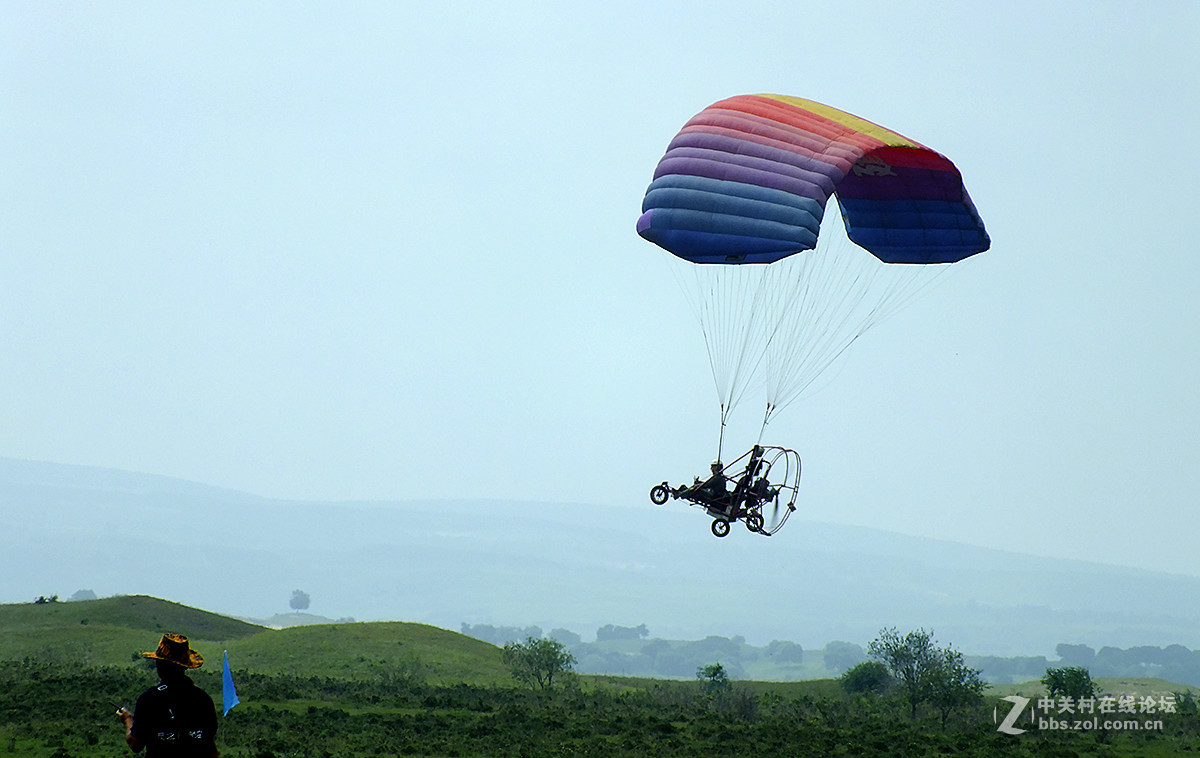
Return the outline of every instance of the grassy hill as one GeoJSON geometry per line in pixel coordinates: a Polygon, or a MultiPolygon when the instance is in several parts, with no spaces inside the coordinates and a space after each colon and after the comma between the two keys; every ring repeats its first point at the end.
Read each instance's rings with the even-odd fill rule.
{"type": "Polygon", "coordinates": [[[64,629],[74,626],[106,626],[159,633],[186,629],[190,637],[209,640],[238,638],[258,633],[262,627],[180,604],[147,596],[117,596],[101,599],[65,602],[14,604],[0,605],[0,627],[7,631],[49,629],[64,629]]]}
{"type": "Polygon", "coordinates": [[[90,665],[116,665],[132,663],[139,652],[154,649],[161,634],[167,632],[183,633],[196,642],[195,647],[207,658],[221,653],[215,643],[243,639],[264,631],[262,627],[153,597],[139,596],[119,596],[110,598],[83,601],[0,605],[0,659],[19,660],[29,657],[41,661],[90,665]]]}
{"type": "Polygon", "coordinates": [[[253,673],[306,675],[345,678],[376,677],[411,671],[434,683],[468,682],[486,684],[509,680],[496,646],[453,632],[421,624],[393,622],[333,624],[271,629],[156,598],[144,596],[121,596],[96,600],[0,605],[0,660],[32,659],[46,662],[88,665],[132,665],[139,660],[138,652],[154,649],[162,632],[184,633],[208,663],[205,670],[219,666],[223,652],[228,650],[232,668],[253,673]]]}
{"type": "Polygon", "coordinates": [[[432,683],[459,683],[490,684],[511,680],[496,646],[457,633],[422,624],[395,622],[372,622],[305,626],[265,631],[252,637],[230,642],[228,648],[232,667],[265,674],[287,673],[344,678],[375,677],[413,671],[432,683]]]}

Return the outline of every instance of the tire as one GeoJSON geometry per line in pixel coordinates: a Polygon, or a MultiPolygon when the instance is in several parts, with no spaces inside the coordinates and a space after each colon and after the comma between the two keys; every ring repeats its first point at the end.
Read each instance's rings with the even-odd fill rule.
{"type": "Polygon", "coordinates": [[[748,529],[752,532],[761,532],[764,524],[764,520],[761,514],[757,513],[751,513],[746,515],[745,522],[748,529]]]}
{"type": "Polygon", "coordinates": [[[667,488],[663,485],[655,485],[650,492],[650,498],[653,504],[660,506],[663,505],[667,502],[669,493],[667,488]]]}
{"type": "Polygon", "coordinates": [[[714,536],[721,538],[729,534],[730,528],[730,522],[720,519],[714,519],[711,526],[711,530],[714,536]]]}

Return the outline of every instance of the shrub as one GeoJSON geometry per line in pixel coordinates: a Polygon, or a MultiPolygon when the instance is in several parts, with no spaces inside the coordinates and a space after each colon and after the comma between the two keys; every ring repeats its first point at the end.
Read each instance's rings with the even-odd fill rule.
{"type": "Polygon", "coordinates": [[[853,666],[840,677],[840,683],[847,692],[853,694],[871,694],[880,695],[890,689],[894,681],[886,665],[879,661],[866,661],[853,666]]]}

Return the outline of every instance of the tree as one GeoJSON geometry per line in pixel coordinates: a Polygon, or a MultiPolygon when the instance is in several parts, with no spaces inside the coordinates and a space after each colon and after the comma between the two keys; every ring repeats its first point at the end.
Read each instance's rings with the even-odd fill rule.
{"type": "Polygon", "coordinates": [[[608,624],[598,629],[596,635],[597,642],[613,640],[634,640],[648,638],[649,632],[647,626],[643,623],[636,627],[625,627],[608,624]]]}
{"type": "Polygon", "coordinates": [[[580,635],[572,631],[562,628],[556,628],[551,630],[547,636],[551,639],[555,640],[568,647],[581,644],[582,640],[580,635]]]}
{"type": "Polygon", "coordinates": [[[291,608],[298,612],[309,609],[310,603],[310,596],[302,590],[297,589],[293,591],[289,604],[291,608]]]}
{"type": "Polygon", "coordinates": [[[547,689],[553,686],[555,678],[572,671],[577,659],[561,644],[554,640],[529,636],[524,643],[516,642],[507,642],[503,648],[503,659],[516,680],[533,688],[547,689]]]}
{"type": "Polygon", "coordinates": [[[708,695],[715,695],[727,691],[730,686],[727,673],[722,665],[718,662],[716,663],[697,667],[696,676],[701,682],[704,693],[708,695]]]}
{"type": "Polygon", "coordinates": [[[919,705],[929,698],[930,679],[935,664],[934,645],[932,633],[922,629],[914,630],[901,637],[895,628],[885,628],[868,646],[868,653],[874,658],[884,663],[898,683],[911,710],[911,717],[915,719],[919,705]]]}
{"type": "Polygon", "coordinates": [[[920,705],[929,701],[941,713],[943,725],[952,708],[976,701],[981,697],[984,686],[978,670],[966,667],[961,653],[948,647],[943,648],[935,645],[931,631],[918,629],[901,636],[895,628],[885,628],[868,646],[868,652],[874,658],[884,663],[897,681],[901,691],[910,708],[910,717],[915,719],[920,705]]]}
{"type": "Polygon", "coordinates": [[[886,665],[879,661],[865,661],[850,668],[840,678],[840,682],[845,690],[849,693],[873,694],[880,695],[886,692],[892,685],[894,681],[886,665]]]}
{"type": "Polygon", "coordinates": [[[773,640],[767,646],[765,651],[767,656],[771,658],[778,663],[796,663],[798,664],[803,662],[803,650],[802,646],[794,642],[779,640],[773,640]]]}
{"type": "Polygon", "coordinates": [[[1064,664],[1070,666],[1081,666],[1086,667],[1092,664],[1096,655],[1096,650],[1085,644],[1073,644],[1061,643],[1056,646],[1056,652],[1064,664]]]}
{"type": "Polygon", "coordinates": [[[1066,697],[1076,700],[1093,697],[1099,693],[1099,687],[1091,678],[1088,669],[1081,667],[1063,667],[1059,668],[1047,668],[1044,675],[1040,681],[1046,688],[1049,697],[1066,697]]]}
{"type": "Polygon", "coordinates": [[[985,685],[978,670],[966,666],[960,652],[947,648],[942,648],[937,650],[937,660],[931,676],[929,698],[932,705],[938,710],[943,730],[950,714],[955,708],[973,705],[981,701],[985,685]]]}
{"type": "Polygon", "coordinates": [[[1200,684],[1200,653],[1195,653],[1186,647],[1178,644],[1173,644],[1164,648],[1164,665],[1162,678],[1183,684],[1195,685],[1200,684]]]}
{"type": "Polygon", "coordinates": [[[866,660],[867,656],[862,647],[853,643],[841,641],[833,641],[826,644],[823,653],[826,669],[840,674],[855,665],[866,660]]]}

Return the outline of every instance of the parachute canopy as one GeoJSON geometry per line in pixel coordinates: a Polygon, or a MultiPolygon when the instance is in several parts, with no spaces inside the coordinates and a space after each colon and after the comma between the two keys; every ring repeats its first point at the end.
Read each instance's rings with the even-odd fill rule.
{"type": "Polygon", "coordinates": [[[717,102],[694,116],[670,142],[645,195],[636,231],[671,254],[672,266],[701,324],[721,408],[722,440],[728,414],[748,392],[761,386],[765,396],[764,428],[774,412],[798,398],[860,335],[936,278],[946,266],[989,249],[990,239],[954,165],[946,157],[895,132],[845,112],[809,100],[779,95],[741,95],[717,102]],[[827,215],[827,201],[835,195],[839,205],[827,215]]]}
{"type": "Polygon", "coordinates": [[[989,249],[990,239],[953,163],[942,155],[895,132],[818,102],[780,95],[743,95],[716,102],[692,118],[668,145],[645,196],[637,228],[639,235],[687,261],[710,264],[769,263],[814,247],[828,198],[836,194],[849,239],[886,263],[950,263],[989,249]]]}

